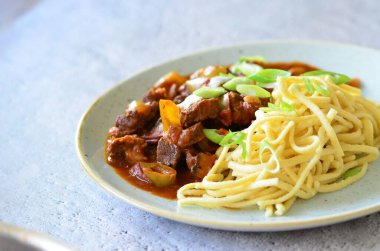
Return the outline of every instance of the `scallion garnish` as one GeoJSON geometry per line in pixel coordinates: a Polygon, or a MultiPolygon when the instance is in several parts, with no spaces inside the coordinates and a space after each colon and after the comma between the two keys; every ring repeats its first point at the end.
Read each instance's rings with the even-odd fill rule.
{"type": "Polygon", "coordinates": [[[264,69],[256,73],[252,74],[248,76],[249,79],[257,81],[261,83],[271,83],[276,82],[277,77],[287,77],[291,76],[291,73],[287,71],[276,69],[264,69]]]}
{"type": "Polygon", "coordinates": [[[247,152],[246,151],[245,140],[247,136],[247,133],[243,132],[231,132],[231,131],[226,135],[225,135],[223,139],[219,142],[219,145],[226,147],[227,145],[228,147],[231,146],[238,145],[242,147],[242,158],[245,159],[246,157],[247,152]]]}
{"type": "Polygon", "coordinates": [[[241,84],[236,87],[236,90],[240,93],[247,96],[254,96],[260,98],[267,98],[271,96],[270,92],[256,85],[249,85],[241,84]]]}
{"type": "Polygon", "coordinates": [[[324,88],[317,84],[314,84],[314,86],[317,92],[324,96],[329,96],[330,94],[329,90],[328,89],[324,89],[324,88]]]}
{"type": "Polygon", "coordinates": [[[337,85],[343,84],[347,82],[351,81],[351,78],[343,74],[333,72],[329,71],[321,70],[315,70],[317,71],[312,71],[301,74],[301,76],[315,76],[330,75],[334,83],[337,85]]]}
{"type": "Polygon", "coordinates": [[[229,146],[238,145],[242,143],[245,139],[247,135],[246,133],[242,132],[229,132],[222,140],[219,144],[222,146],[229,146]]]}
{"type": "Polygon", "coordinates": [[[282,100],[279,106],[272,103],[268,103],[268,107],[262,107],[259,109],[265,112],[278,111],[291,112],[295,111],[295,108],[290,104],[282,100]]]}
{"type": "Polygon", "coordinates": [[[233,91],[236,91],[236,87],[239,85],[245,84],[246,85],[253,84],[253,81],[244,77],[236,77],[226,82],[223,86],[225,89],[233,91]]]}
{"type": "Polygon", "coordinates": [[[311,81],[309,78],[305,78],[303,79],[304,83],[304,84],[308,93],[311,94],[313,94],[315,90],[311,81]]]}
{"type": "Polygon", "coordinates": [[[264,57],[260,56],[242,56],[244,57],[240,57],[239,62],[267,62],[267,61],[264,57]]]}
{"type": "Polygon", "coordinates": [[[262,70],[263,68],[260,66],[255,64],[251,64],[243,61],[236,64],[233,68],[233,73],[242,73],[246,76],[256,73],[262,70]]]}
{"type": "Polygon", "coordinates": [[[231,78],[235,78],[236,76],[230,73],[226,74],[227,73],[219,73],[219,76],[231,78]]]}
{"type": "Polygon", "coordinates": [[[218,144],[222,141],[225,136],[218,133],[216,129],[203,129],[203,132],[206,138],[215,143],[218,144]]]}
{"type": "Polygon", "coordinates": [[[202,87],[199,89],[194,91],[193,94],[194,94],[200,97],[205,98],[215,98],[220,96],[227,92],[226,91],[224,88],[220,87],[202,87]]]}
{"type": "Polygon", "coordinates": [[[341,179],[343,179],[343,180],[348,178],[352,176],[354,176],[361,172],[362,168],[363,167],[359,166],[348,170],[343,174],[342,173],[341,179]]]}
{"type": "Polygon", "coordinates": [[[288,103],[284,101],[281,101],[280,106],[280,108],[284,111],[290,111],[288,112],[292,111],[295,111],[295,108],[291,105],[288,103]]]}

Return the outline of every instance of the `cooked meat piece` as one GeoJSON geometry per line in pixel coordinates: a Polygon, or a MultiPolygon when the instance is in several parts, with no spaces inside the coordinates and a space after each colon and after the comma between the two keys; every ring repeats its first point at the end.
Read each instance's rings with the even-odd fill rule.
{"type": "Polygon", "coordinates": [[[186,129],[182,129],[181,127],[170,126],[166,136],[170,143],[178,145],[181,148],[185,148],[192,145],[197,143],[206,137],[204,136],[203,131],[203,127],[201,123],[196,123],[196,124],[186,129]]]}
{"type": "Polygon", "coordinates": [[[173,97],[175,98],[173,99],[174,103],[178,104],[184,101],[186,97],[188,97],[191,93],[187,86],[186,85],[182,85],[178,88],[178,92],[177,96],[173,97]]]}
{"type": "Polygon", "coordinates": [[[153,87],[154,88],[150,88],[147,94],[144,95],[143,100],[145,102],[155,101],[159,101],[161,99],[169,99],[169,95],[167,89],[160,87],[157,88],[153,87]]]}
{"type": "Polygon", "coordinates": [[[159,140],[157,148],[157,162],[171,167],[175,168],[179,161],[181,156],[181,149],[176,144],[172,144],[169,139],[165,138],[167,137],[163,137],[159,140]]]}
{"type": "Polygon", "coordinates": [[[168,89],[172,86],[171,85],[175,83],[179,85],[183,84],[189,78],[187,77],[182,76],[178,73],[173,71],[174,72],[170,72],[166,75],[160,78],[158,82],[155,84],[154,88],[158,88],[162,87],[168,89]]]}
{"type": "Polygon", "coordinates": [[[139,180],[146,183],[152,184],[152,182],[144,173],[141,167],[140,163],[136,163],[136,164],[132,166],[129,170],[130,175],[135,177],[139,180]]]}
{"type": "Polygon", "coordinates": [[[167,99],[172,100],[181,93],[181,89],[180,88],[185,81],[187,80],[187,77],[184,77],[175,72],[170,72],[170,73],[161,78],[152,88],[150,88],[147,94],[145,94],[143,99],[145,102],[150,101],[158,101],[161,99],[167,99]]]}
{"type": "Polygon", "coordinates": [[[167,132],[165,137],[168,139],[171,144],[177,144],[177,142],[178,142],[183,129],[180,127],[174,126],[170,126],[167,132]]]}
{"type": "Polygon", "coordinates": [[[160,117],[151,130],[147,131],[145,131],[141,138],[145,139],[146,142],[149,143],[153,144],[157,144],[159,140],[163,135],[164,134],[162,122],[160,117]]]}
{"type": "Polygon", "coordinates": [[[229,127],[232,123],[232,113],[230,108],[229,107],[226,109],[222,110],[219,114],[218,119],[224,126],[229,127]]]}
{"type": "Polygon", "coordinates": [[[186,157],[186,161],[187,165],[191,172],[194,176],[201,179],[207,175],[207,174],[214,164],[216,157],[214,154],[199,152],[193,148],[189,148],[185,150],[186,157]]]}
{"type": "Polygon", "coordinates": [[[229,92],[229,109],[231,110],[232,122],[234,124],[236,124],[240,126],[248,126],[251,122],[251,121],[255,119],[255,112],[258,108],[262,106],[259,99],[258,102],[256,99],[249,102],[244,101],[244,97],[239,94],[235,92],[229,92]]]}
{"type": "Polygon", "coordinates": [[[203,127],[201,123],[197,123],[192,126],[186,129],[182,130],[182,131],[178,140],[177,145],[183,148],[187,147],[199,142],[200,141],[205,138],[203,131],[203,127]]]}
{"type": "Polygon", "coordinates": [[[114,137],[120,137],[137,132],[138,129],[142,129],[151,121],[158,116],[159,109],[158,107],[158,103],[154,101],[145,103],[135,101],[131,103],[131,104],[127,110],[126,109],[125,115],[121,115],[117,116],[114,127],[109,130],[109,136],[114,137]]]}
{"type": "Polygon", "coordinates": [[[108,162],[115,165],[120,167],[124,167],[132,165],[140,161],[146,161],[149,159],[145,155],[147,148],[147,143],[141,138],[135,135],[128,135],[118,138],[110,139],[107,149],[108,162]]]}
{"type": "Polygon", "coordinates": [[[219,147],[220,146],[212,142],[206,138],[203,139],[197,143],[198,148],[203,152],[208,152],[212,153],[216,152],[216,151],[219,147]]]}
{"type": "Polygon", "coordinates": [[[210,119],[214,119],[217,117],[220,110],[219,101],[216,97],[211,99],[203,99],[196,102],[187,107],[181,107],[180,117],[181,123],[182,126],[186,128],[198,122],[205,121],[203,120],[210,119]]]}

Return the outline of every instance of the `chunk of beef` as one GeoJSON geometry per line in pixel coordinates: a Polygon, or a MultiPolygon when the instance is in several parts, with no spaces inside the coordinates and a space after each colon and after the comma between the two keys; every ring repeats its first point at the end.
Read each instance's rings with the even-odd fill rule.
{"type": "Polygon", "coordinates": [[[181,156],[181,151],[180,147],[175,144],[171,143],[169,139],[165,137],[163,137],[158,141],[157,152],[157,162],[171,167],[175,168],[179,161],[181,156]]]}
{"type": "Polygon", "coordinates": [[[121,137],[130,134],[137,133],[138,129],[142,129],[150,122],[157,117],[159,112],[158,103],[154,101],[145,103],[141,102],[133,101],[129,107],[126,111],[124,115],[117,116],[114,127],[109,130],[109,136],[114,137],[121,137]]]}
{"type": "Polygon", "coordinates": [[[253,99],[249,100],[249,99],[246,100],[251,102],[246,102],[243,97],[239,94],[235,92],[230,92],[228,93],[229,99],[229,109],[231,110],[232,124],[235,124],[241,126],[248,126],[251,122],[251,121],[255,119],[255,112],[258,108],[262,106],[261,103],[260,99],[253,99]]]}
{"type": "Polygon", "coordinates": [[[158,119],[152,128],[152,129],[149,130],[144,132],[144,134],[140,137],[144,139],[145,139],[146,142],[152,144],[157,144],[159,140],[163,135],[164,134],[162,120],[161,122],[161,118],[159,119],[158,119]]]}
{"type": "Polygon", "coordinates": [[[205,138],[203,131],[203,127],[201,123],[197,123],[192,126],[186,129],[182,129],[181,127],[170,126],[170,127],[167,133],[167,137],[170,141],[172,144],[176,144],[177,145],[181,148],[185,148],[199,142],[203,139],[205,138]]]}
{"type": "Polygon", "coordinates": [[[180,88],[182,85],[187,79],[187,77],[182,76],[176,72],[171,72],[161,78],[153,87],[149,89],[148,94],[144,95],[143,99],[145,102],[152,101],[158,101],[161,99],[167,99],[172,100],[180,94],[181,94],[181,90],[180,88]]]}
{"type": "Polygon", "coordinates": [[[178,89],[178,94],[173,99],[174,103],[178,104],[184,101],[191,93],[187,86],[185,85],[181,85],[178,89]]]}
{"type": "Polygon", "coordinates": [[[205,136],[203,132],[203,127],[201,123],[197,123],[192,126],[186,129],[182,130],[179,139],[177,143],[177,145],[183,148],[187,147],[199,142],[200,141],[205,138],[205,136]]]}
{"type": "Polygon", "coordinates": [[[152,184],[152,182],[144,173],[140,164],[141,163],[136,163],[136,164],[132,166],[129,170],[129,174],[132,176],[136,177],[139,180],[146,183],[151,184],[152,184]]]}
{"type": "Polygon", "coordinates": [[[212,153],[216,152],[216,151],[219,147],[220,146],[212,142],[206,138],[203,139],[197,143],[197,147],[203,152],[208,152],[212,153]]]}
{"type": "Polygon", "coordinates": [[[147,148],[147,143],[141,138],[135,135],[128,135],[118,138],[110,139],[107,149],[107,160],[112,164],[119,167],[123,167],[130,166],[140,161],[146,161],[149,159],[145,155],[147,148]]]}
{"type": "Polygon", "coordinates": [[[196,102],[187,107],[181,107],[180,115],[181,125],[186,128],[198,122],[201,122],[207,119],[215,119],[220,111],[219,101],[216,97],[211,99],[203,99],[196,102]]]}
{"type": "Polygon", "coordinates": [[[192,174],[196,177],[201,179],[206,176],[209,171],[215,163],[216,157],[214,154],[200,152],[196,150],[193,148],[189,148],[185,150],[186,158],[186,163],[192,174]]]}

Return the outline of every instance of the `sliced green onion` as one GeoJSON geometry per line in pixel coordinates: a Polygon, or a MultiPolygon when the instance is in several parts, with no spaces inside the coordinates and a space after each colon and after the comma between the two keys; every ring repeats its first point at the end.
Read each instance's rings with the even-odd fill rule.
{"type": "Polygon", "coordinates": [[[255,64],[251,64],[246,62],[240,62],[235,65],[233,69],[233,73],[237,73],[240,72],[247,76],[248,75],[256,73],[262,70],[263,68],[260,66],[255,64]]]}
{"type": "Polygon", "coordinates": [[[160,187],[164,187],[172,184],[175,183],[177,172],[172,168],[168,166],[162,164],[156,163],[152,163],[140,162],[140,165],[143,172],[152,182],[155,186],[160,187]]]}
{"type": "Polygon", "coordinates": [[[263,83],[271,83],[276,82],[277,77],[287,77],[291,76],[291,73],[287,71],[276,69],[264,69],[256,73],[252,74],[248,76],[249,79],[257,81],[263,83]]]}
{"type": "Polygon", "coordinates": [[[216,129],[203,129],[203,132],[206,138],[215,143],[218,144],[222,141],[225,136],[218,133],[216,129]]]}
{"type": "Polygon", "coordinates": [[[243,142],[239,145],[242,147],[242,156],[243,160],[245,160],[247,155],[246,145],[245,142],[243,142]]]}
{"type": "Polygon", "coordinates": [[[256,85],[246,85],[242,84],[237,86],[236,89],[238,92],[244,95],[250,96],[254,96],[260,98],[266,98],[271,97],[271,93],[266,90],[256,85]]]}
{"type": "Polygon", "coordinates": [[[290,104],[284,101],[281,101],[280,106],[276,105],[272,103],[268,103],[268,107],[262,107],[259,109],[265,112],[275,111],[279,111],[290,112],[295,111],[295,108],[290,104]]]}
{"type": "Polygon", "coordinates": [[[214,87],[216,88],[208,87],[202,87],[199,89],[194,91],[193,94],[194,94],[200,97],[205,98],[215,98],[220,96],[227,92],[226,91],[224,88],[220,87],[214,87]]]}
{"type": "Polygon", "coordinates": [[[226,82],[223,86],[225,89],[233,91],[237,91],[236,90],[237,85],[245,84],[246,85],[253,84],[253,81],[244,77],[236,77],[226,82]]]}
{"type": "Polygon", "coordinates": [[[231,132],[231,131],[220,141],[219,145],[226,147],[227,146],[240,145],[242,148],[242,158],[245,159],[247,154],[245,143],[245,140],[247,136],[247,133],[243,132],[231,132]]]}
{"type": "Polygon", "coordinates": [[[361,172],[362,168],[363,167],[360,166],[347,170],[344,174],[343,173],[341,177],[343,180],[356,175],[361,172]]]}
{"type": "Polygon", "coordinates": [[[311,81],[309,78],[303,78],[303,81],[307,91],[309,94],[313,94],[315,90],[311,81]]]}
{"type": "Polygon", "coordinates": [[[260,62],[267,62],[267,61],[264,57],[260,56],[242,56],[244,57],[240,57],[239,62],[255,62],[253,61],[260,62]]]}
{"type": "Polygon", "coordinates": [[[289,111],[287,112],[295,111],[295,108],[290,104],[284,101],[281,101],[280,106],[280,108],[284,111],[289,111]]]}
{"type": "Polygon", "coordinates": [[[247,135],[246,133],[242,132],[229,132],[231,133],[227,134],[219,144],[222,146],[229,146],[238,145],[242,143],[245,139],[247,135]]]}
{"type": "Polygon", "coordinates": [[[226,74],[227,73],[219,73],[219,77],[220,76],[231,78],[235,78],[236,76],[230,73],[226,74]]]}
{"type": "Polygon", "coordinates": [[[236,132],[231,132],[231,131],[226,135],[224,137],[219,144],[219,145],[223,146],[227,146],[228,143],[229,145],[229,143],[236,134],[236,132]]]}
{"type": "Polygon", "coordinates": [[[330,71],[319,70],[315,71],[312,71],[301,74],[301,76],[315,76],[330,75],[332,78],[333,82],[337,85],[343,84],[347,82],[351,81],[351,78],[343,74],[332,72],[330,71]]]}
{"type": "Polygon", "coordinates": [[[318,93],[319,93],[324,96],[329,96],[330,94],[329,90],[324,88],[319,85],[314,83],[314,87],[318,93]]]}

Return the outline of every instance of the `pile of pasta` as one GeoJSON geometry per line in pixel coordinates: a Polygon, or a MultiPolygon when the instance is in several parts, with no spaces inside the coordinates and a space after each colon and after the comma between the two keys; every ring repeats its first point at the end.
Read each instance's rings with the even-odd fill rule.
{"type": "Polygon", "coordinates": [[[362,97],[360,89],[345,84],[336,85],[329,76],[307,78],[308,83],[312,83],[317,91],[322,88],[326,93],[316,91],[310,92],[305,83],[305,77],[297,77],[277,78],[276,86],[272,93],[272,101],[278,108],[283,103],[291,106],[293,110],[275,109],[260,110],[256,111],[256,119],[245,131],[247,135],[245,143],[246,157],[242,157],[243,146],[225,147],[220,147],[217,152],[218,158],[213,167],[201,182],[188,184],[179,189],[177,195],[179,205],[193,204],[210,208],[220,207],[235,208],[241,208],[257,205],[259,209],[265,210],[265,216],[282,215],[290,208],[297,198],[310,199],[319,192],[330,192],[342,189],[363,177],[367,171],[368,163],[376,159],[379,155],[380,137],[380,106],[374,102],[362,97]],[[347,175],[350,171],[354,170],[351,175],[347,175]]]}

